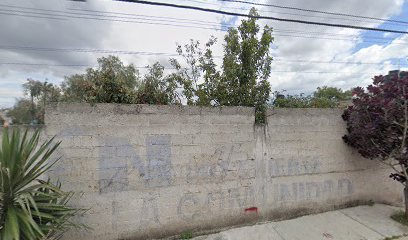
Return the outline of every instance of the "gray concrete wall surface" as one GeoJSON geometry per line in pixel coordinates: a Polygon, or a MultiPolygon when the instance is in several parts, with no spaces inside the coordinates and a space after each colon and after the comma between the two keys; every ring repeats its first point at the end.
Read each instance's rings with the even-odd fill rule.
{"type": "Polygon", "coordinates": [[[382,203],[401,204],[401,187],[388,178],[390,170],[373,161],[363,159],[354,151],[345,145],[341,138],[345,131],[345,125],[341,118],[341,109],[280,109],[268,111],[268,124],[264,126],[254,126],[254,108],[236,107],[209,108],[177,106],[98,104],[92,106],[85,104],[60,104],[49,105],[46,110],[44,137],[49,138],[55,135],[62,143],[56,155],[63,157],[49,175],[62,181],[63,188],[83,193],[72,199],[73,204],[90,210],[76,220],[92,227],[92,231],[68,232],[64,239],[145,239],[176,235],[186,231],[201,231],[267,220],[285,218],[373,201],[382,203]]]}

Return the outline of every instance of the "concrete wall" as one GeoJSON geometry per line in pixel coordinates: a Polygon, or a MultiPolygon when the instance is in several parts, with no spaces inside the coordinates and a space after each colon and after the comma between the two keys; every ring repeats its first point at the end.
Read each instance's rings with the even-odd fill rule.
{"type": "Polygon", "coordinates": [[[88,208],[89,212],[78,220],[94,229],[90,232],[69,232],[64,239],[142,239],[175,235],[188,230],[198,231],[252,222],[283,218],[313,212],[323,211],[369,201],[384,202],[396,204],[401,203],[401,187],[386,176],[391,172],[372,161],[363,160],[342,142],[341,137],[345,131],[340,110],[322,109],[281,109],[268,112],[268,126],[254,126],[254,112],[252,108],[235,107],[221,108],[202,108],[196,107],[100,104],[93,106],[78,104],[60,104],[47,107],[45,137],[55,136],[63,142],[58,152],[63,158],[49,175],[62,180],[64,188],[84,193],[73,200],[74,204],[88,208]]]}

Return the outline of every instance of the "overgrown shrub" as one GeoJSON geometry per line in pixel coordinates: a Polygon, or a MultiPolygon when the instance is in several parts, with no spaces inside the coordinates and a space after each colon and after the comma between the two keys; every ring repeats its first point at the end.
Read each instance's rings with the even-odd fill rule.
{"type": "Polygon", "coordinates": [[[86,227],[72,222],[71,218],[78,214],[83,213],[84,209],[78,209],[68,206],[68,202],[74,193],[62,191],[60,182],[54,184],[49,180],[45,181],[40,179],[42,175],[52,167],[59,160],[51,160],[51,156],[58,147],[60,143],[53,143],[53,139],[39,144],[40,129],[36,131],[31,135],[16,128],[12,130],[5,128],[3,131],[3,136],[0,148],[0,239],[9,240],[16,240],[25,239],[29,240],[50,239],[55,239],[59,237],[67,230],[73,227],[77,228],[86,227]]]}

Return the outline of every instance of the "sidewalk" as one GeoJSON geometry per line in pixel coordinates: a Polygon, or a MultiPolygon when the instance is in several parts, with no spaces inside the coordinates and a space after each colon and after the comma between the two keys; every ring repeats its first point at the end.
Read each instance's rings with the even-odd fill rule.
{"type": "Polygon", "coordinates": [[[295,219],[277,222],[272,222],[228,230],[220,233],[206,236],[202,236],[194,238],[196,240],[324,240],[328,239],[341,240],[382,240],[393,237],[401,236],[401,238],[393,238],[391,239],[408,240],[408,237],[402,237],[404,235],[408,235],[408,227],[394,221],[389,217],[400,208],[380,204],[376,204],[372,206],[361,206],[318,214],[301,217],[295,219]]]}

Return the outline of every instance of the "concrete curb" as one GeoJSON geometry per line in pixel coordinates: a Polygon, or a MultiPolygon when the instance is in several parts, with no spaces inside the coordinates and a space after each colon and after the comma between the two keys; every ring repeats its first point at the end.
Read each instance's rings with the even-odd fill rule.
{"type": "MultiPolygon", "coordinates": [[[[277,222],[272,222],[246,227],[232,229],[216,234],[205,236],[196,237],[195,240],[248,240],[252,239],[263,240],[315,240],[325,239],[346,240],[385,240],[383,239],[399,236],[403,236],[408,234],[408,227],[396,222],[389,217],[401,208],[381,204],[377,204],[372,206],[361,206],[318,214],[306,216],[289,220],[277,222]]],[[[399,240],[408,240],[408,237],[403,237],[399,240]]]]}

